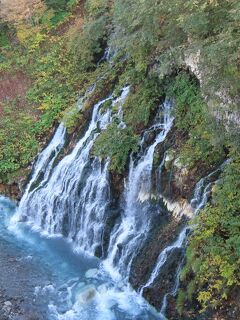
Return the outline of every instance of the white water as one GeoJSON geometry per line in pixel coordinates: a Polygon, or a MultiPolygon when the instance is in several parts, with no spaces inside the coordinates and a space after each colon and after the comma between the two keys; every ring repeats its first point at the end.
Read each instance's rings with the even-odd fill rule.
{"type": "Polygon", "coordinates": [[[34,166],[32,176],[26,188],[25,192],[23,196],[20,204],[19,211],[23,211],[21,205],[24,204],[27,198],[32,196],[32,195],[36,190],[36,186],[34,185],[41,175],[43,176],[41,179],[41,184],[37,188],[41,187],[45,183],[46,183],[48,179],[50,174],[55,160],[59,154],[65,144],[65,140],[66,130],[62,122],[58,127],[53,137],[47,147],[40,153],[34,166]]]}
{"type": "MultiPolygon", "coordinates": [[[[30,192],[30,187],[36,179],[39,171],[46,167],[44,161],[38,161],[34,169],[33,176],[25,193],[21,201],[18,212],[18,220],[22,217],[27,217],[28,222],[36,228],[43,230],[49,235],[58,234],[63,234],[74,241],[76,248],[94,254],[97,248],[102,246],[102,236],[104,227],[106,211],[110,200],[110,193],[108,177],[108,166],[109,162],[101,163],[98,158],[91,159],[90,154],[93,144],[101,130],[104,130],[111,121],[111,112],[109,109],[103,112],[101,110],[101,106],[108,100],[113,99],[110,97],[101,101],[94,106],[93,111],[92,118],[87,130],[84,135],[79,141],[71,153],[63,158],[54,168],[52,168],[54,161],[49,162],[49,171],[52,171],[50,177],[46,171],[45,177],[37,188],[30,192]]],[[[39,155],[39,159],[47,158],[50,152],[58,140],[63,141],[57,131],[53,139],[45,150],[39,155]]],[[[117,100],[117,103],[121,105],[129,91],[124,88],[122,95],[117,100]]],[[[114,106],[116,101],[112,101],[114,106]]]]}
{"type": "MultiPolygon", "coordinates": [[[[22,297],[24,307],[27,303],[27,311],[19,318],[23,319],[33,311],[40,315],[38,319],[51,320],[158,320],[159,316],[137,293],[130,289],[122,288],[112,281],[108,274],[102,270],[98,258],[87,256],[83,253],[76,254],[71,249],[71,244],[66,241],[63,237],[42,237],[40,233],[32,230],[23,223],[19,223],[13,228],[8,229],[10,217],[15,212],[15,204],[0,196],[0,242],[1,248],[0,259],[6,256],[8,261],[11,256],[14,262],[10,266],[9,270],[3,270],[1,281],[6,274],[10,276],[14,273],[19,272],[19,276],[12,277],[9,285],[6,279],[0,282],[5,284],[12,297],[22,297]],[[85,290],[87,292],[88,288],[92,288],[94,296],[85,296],[86,301],[79,301],[79,294],[85,290]],[[28,272],[24,276],[25,281],[22,281],[23,274],[21,273],[27,268],[28,272]]],[[[12,318],[19,319],[12,314],[12,318]]]]}
{"type": "MultiPolygon", "coordinates": [[[[166,137],[172,126],[173,118],[171,115],[171,103],[165,102],[163,106],[163,114],[162,121],[153,126],[150,130],[160,129],[161,131],[156,137],[154,141],[147,150],[143,151],[139,159],[135,160],[132,154],[130,161],[129,173],[128,180],[125,187],[124,206],[121,218],[121,222],[114,228],[111,235],[108,256],[104,264],[105,268],[115,277],[119,278],[124,277],[128,280],[132,261],[148,234],[151,220],[148,214],[149,208],[149,199],[151,191],[151,178],[154,152],[157,145],[165,140],[166,137]]],[[[141,150],[145,140],[145,136],[144,134],[140,144],[141,150]]]]}
{"type": "MultiPolygon", "coordinates": [[[[88,128],[71,153],[57,163],[57,153],[53,161],[49,160],[50,151],[56,148],[60,152],[65,140],[65,133],[59,136],[59,131],[62,126],[56,132],[52,140],[44,151],[39,155],[39,159],[46,159],[50,161],[37,161],[30,181],[13,221],[21,221],[26,220],[33,230],[41,230],[43,234],[52,237],[47,241],[61,241],[54,237],[62,234],[69,239],[81,255],[83,251],[94,255],[102,246],[102,238],[106,222],[110,197],[110,192],[108,172],[109,161],[102,162],[97,158],[91,158],[91,148],[100,131],[105,129],[112,120],[111,110],[100,109],[105,101],[113,99],[110,97],[101,101],[94,106],[91,120],[88,128]],[[44,177],[40,177],[37,173],[47,168],[44,177]],[[55,146],[61,144],[61,148],[55,146]],[[36,187],[36,179],[39,180],[36,187]]],[[[97,290],[93,302],[88,306],[81,306],[75,300],[74,287],[68,286],[67,311],[62,312],[58,302],[49,304],[52,319],[98,319],[116,319],[116,313],[118,319],[156,319],[160,317],[154,312],[149,312],[149,307],[144,300],[135,293],[131,288],[120,286],[114,281],[107,285],[107,290],[97,290]],[[117,313],[113,309],[113,305],[117,313]]],[[[141,184],[141,192],[144,185],[144,180],[150,178],[154,151],[156,145],[164,140],[172,124],[172,119],[170,115],[170,104],[164,104],[164,121],[157,127],[163,131],[157,135],[156,140],[135,164],[132,158],[131,163],[131,177],[141,184]],[[139,173],[139,179],[136,178],[139,173]]],[[[129,87],[124,87],[120,97],[112,101],[112,107],[118,107],[117,117],[120,122],[119,129],[126,127],[123,120],[122,104],[129,92],[129,87]]],[[[134,197],[139,202],[137,191],[130,184],[126,189],[126,201],[128,201],[128,211],[132,209],[131,202],[132,196],[128,195],[128,189],[130,194],[134,193],[134,197]]],[[[96,282],[110,281],[108,274],[103,268],[99,266],[96,282]]],[[[53,286],[40,289],[36,287],[36,292],[46,291],[50,288],[54,295],[58,294],[58,289],[53,286]]],[[[19,237],[18,224],[10,227],[19,237]]],[[[131,243],[137,246],[137,234],[135,238],[131,243]]],[[[143,233],[144,225],[139,226],[143,233]]],[[[128,253],[133,254],[129,248],[128,253]]],[[[51,263],[58,258],[54,258],[51,263]]],[[[135,232],[139,231],[136,227],[135,232]]],[[[150,184],[148,189],[150,193],[150,184]]]]}
{"type": "MultiPolygon", "coordinates": [[[[31,179],[27,187],[14,220],[26,220],[34,229],[43,230],[46,235],[63,235],[71,241],[78,252],[84,251],[92,255],[98,253],[103,254],[103,236],[108,216],[108,211],[111,201],[111,192],[109,182],[109,160],[101,161],[96,157],[92,158],[91,153],[94,142],[101,131],[105,129],[112,121],[117,119],[120,130],[125,128],[122,106],[129,93],[130,86],[123,88],[121,96],[113,101],[112,96],[101,101],[94,106],[91,120],[88,128],[71,153],[56,164],[57,158],[65,143],[66,130],[61,123],[50,143],[40,154],[36,162],[31,179]],[[108,100],[112,100],[112,108],[117,108],[117,113],[113,116],[110,108],[106,110],[102,109],[103,104],[108,100]]],[[[110,309],[114,299],[119,303],[127,304],[126,297],[132,301],[122,309],[128,312],[136,302],[137,315],[143,301],[127,286],[132,262],[148,237],[154,213],[151,209],[152,172],[155,147],[164,141],[173,124],[173,118],[171,114],[171,106],[170,102],[165,102],[160,111],[161,117],[157,119],[152,127],[145,131],[139,145],[140,151],[137,157],[132,154],[130,160],[128,178],[125,185],[123,206],[120,221],[116,224],[111,233],[107,257],[100,267],[100,281],[107,270],[114,280],[125,285],[121,290],[114,285],[103,292],[96,293],[97,308],[103,308],[106,319],[114,319],[114,315],[110,309]],[[157,134],[151,145],[146,148],[146,140],[149,133],[157,134]],[[126,295],[123,302],[121,302],[124,294],[126,295]]],[[[185,247],[188,233],[193,229],[188,226],[183,229],[175,242],[160,253],[155,267],[148,281],[141,289],[141,293],[153,284],[172,251],[185,247]]],[[[195,215],[202,209],[207,202],[212,185],[211,177],[215,172],[201,180],[197,184],[192,202],[195,215]]],[[[50,307],[53,317],[57,319],[75,319],[80,314],[86,313],[86,317],[90,314],[88,308],[83,310],[76,304],[71,304],[73,287],[70,287],[68,299],[69,309],[62,317],[59,313],[57,305],[53,304],[50,307]]],[[[164,296],[161,312],[163,317],[167,304],[168,295],[175,295],[179,285],[179,278],[182,262],[181,261],[177,270],[176,281],[171,291],[164,296]]],[[[160,165],[158,174],[162,169],[165,158],[160,165]]]]}
{"type": "Polygon", "coordinates": [[[114,102],[113,104],[118,107],[118,111],[117,116],[119,123],[118,127],[121,129],[127,128],[126,127],[126,125],[124,121],[123,120],[123,111],[122,106],[123,108],[123,104],[122,102],[126,99],[128,95],[130,90],[130,86],[125,86],[127,87],[124,87],[122,92],[121,97],[117,98],[114,102]]]}

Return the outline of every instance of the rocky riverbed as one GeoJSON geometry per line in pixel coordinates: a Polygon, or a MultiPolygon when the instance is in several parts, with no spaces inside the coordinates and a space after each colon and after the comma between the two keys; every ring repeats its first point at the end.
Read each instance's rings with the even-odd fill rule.
{"type": "Polygon", "coordinates": [[[32,256],[26,256],[23,250],[12,243],[10,239],[6,240],[0,236],[0,320],[42,320],[46,319],[46,315],[47,309],[43,300],[36,296],[35,292],[35,288],[40,285],[49,283],[49,279],[51,279],[51,272],[47,273],[45,269],[38,265],[33,261],[32,256]]]}

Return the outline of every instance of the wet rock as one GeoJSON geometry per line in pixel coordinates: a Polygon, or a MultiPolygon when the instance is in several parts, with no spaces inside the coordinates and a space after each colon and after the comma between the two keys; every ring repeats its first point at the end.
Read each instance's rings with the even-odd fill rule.
{"type": "Polygon", "coordinates": [[[113,229],[116,224],[117,220],[120,216],[120,209],[113,207],[115,208],[109,208],[108,215],[106,219],[105,226],[103,233],[102,240],[102,246],[98,248],[98,251],[96,255],[97,257],[104,258],[108,255],[107,254],[110,238],[111,233],[113,229]]]}
{"type": "Polygon", "coordinates": [[[20,187],[18,183],[15,182],[11,184],[0,184],[0,194],[2,194],[12,199],[19,200],[21,196],[22,193],[21,192],[20,187]]]}
{"type": "MultiPolygon", "coordinates": [[[[179,220],[167,215],[163,215],[154,221],[154,226],[147,241],[143,247],[133,260],[130,276],[130,282],[136,291],[138,290],[148,281],[155,266],[159,255],[162,251],[165,248],[176,240],[177,236],[185,223],[184,220],[179,220]]],[[[155,307],[159,310],[164,294],[171,290],[174,282],[177,268],[182,252],[176,250],[174,254],[170,254],[166,264],[162,268],[161,272],[152,286],[144,290],[144,297],[155,307]]]]}
{"type": "Polygon", "coordinates": [[[159,310],[161,307],[164,295],[172,290],[174,286],[178,265],[182,258],[184,253],[182,249],[176,249],[171,252],[166,262],[162,267],[158,276],[154,282],[151,286],[144,289],[143,296],[155,307],[159,310]]]}
{"type": "Polygon", "coordinates": [[[76,295],[76,302],[79,304],[84,304],[88,303],[92,300],[93,300],[96,295],[97,292],[95,286],[91,285],[88,285],[79,290],[79,291],[76,295]]]}
{"type": "Polygon", "coordinates": [[[130,282],[134,288],[134,289],[138,290],[143,284],[147,282],[155,265],[159,255],[162,250],[168,245],[174,241],[177,236],[177,230],[179,221],[173,219],[166,215],[162,215],[155,219],[153,223],[154,225],[149,237],[143,247],[136,256],[133,261],[131,270],[130,275],[130,282]]]}
{"type": "Polygon", "coordinates": [[[166,151],[165,156],[164,165],[166,169],[170,169],[172,163],[175,158],[175,151],[172,149],[170,149],[166,151]]]}
{"type": "Polygon", "coordinates": [[[156,132],[154,131],[149,131],[151,132],[146,132],[144,135],[144,145],[143,147],[145,148],[153,143],[154,140],[156,136],[156,132]]]}

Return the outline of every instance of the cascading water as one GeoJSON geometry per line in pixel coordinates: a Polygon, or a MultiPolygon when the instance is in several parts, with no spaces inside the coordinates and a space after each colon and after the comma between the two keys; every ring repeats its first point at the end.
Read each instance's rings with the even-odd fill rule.
{"type": "MultiPolygon", "coordinates": [[[[130,87],[128,86],[123,88],[121,96],[114,100],[111,96],[99,102],[94,106],[90,123],[88,128],[71,153],[64,157],[59,162],[58,157],[65,144],[66,129],[60,124],[48,146],[39,155],[34,167],[33,172],[14,219],[20,221],[26,221],[34,228],[42,230],[49,235],[61,234],[73,242],[76,250],[87,252],[93,255],[104,253],[103,238],[111,202],[111,194],[108,169],[110,160],[102,161],[97,157],[91,158],[91,150],[98,135],[103,130],[113,121],[117,121],[120,130],[126,127],[123,117],[122,105],[129,93],[130,87]],[[101,108],[108,99],[112,104],[112,108],[101,108]],[[113,115],[111,110],[117,108],[117,112],[113,115]]],[[[166,101],[161,107],[153,125],[145,131],[139,144],[139,153],[130,156],[129,172],[124,191],[121,214],[110,235],[107,257],[100,266],[99,280],[103,281],[105,274],[105,270],[109,271],[113,279],[128,284],[129,277],[133,260],[141,249],[150,233],[156,210],[151,201],[153,160],[156,146],[164,141],[173,124],[170,102],[166,101]],[[149,146],[149,135],[152,142],[149,146]]],[[[163,250],[159,256],[155,267],[148,281],[140,290],[142,296],[144,289],[151,286],[159,275],[163,266],[172,252],[176,249],[184,250],[187,242],[187,237],[192,228],[188,226],[183,229],[174,243],[163,250]]],[[[194,197],[191,202],[195,215],[203,208],[208,199],[216,171],[200,180],[195,189],[194,197]]],[[[179,278],[184,259],[181,259],[177,268],[175,282],[170,292],[166,293],[163,299],[160,319],[164,318],[168,295],[176,295],[179,284],[179,278]]],[[[68,307],[71,312],[76,307],[72,303],[75,288],[78,284],[68,287],[68,307]]],[[[109,304],[110,294],[116,298],[120,296],[118,284],[104,293],[109,304]]],[[[52,313],[56,319],[69,319],[59,316],[58,306],[52,304],[52,313]]],[[[165,160],[165,155],[156,173],[158,183],[165,160]]],[[[125,286],[126,293],[132,298],[131,288],[125,286]]],[[[141,299],[137,303],[142,304],[141,299]]],[[[76,315],[80,312],[75,310],[76,315]]]]}
{"type": "MultiPolygon", "coordinates": [[[[101,162],[97,157],[91,158],[90,153],[94,142],[100,131],[105,129],[108,124],[114,119],[109,109],[101,108],[107,99],[112,101],[112,107],[116,106],[118,111],[115,115],[118,119],[120,129],[125,126],[122,115],[122,104],[129,91],[129,86],[122,89],[121,97],[114,100],[110,97],[101,101],[94,106],[91,120],[87,130],[71,153],[58,162],[57,157],[64,144],[65,130],[61,124],[48,147],[40,154],[34,167],[33,174],[13,221],[26,221],[34,229],[41,230],[48,235],[63,235],[72,241],[81,256],[83,251],[94,255],[102,245],[102,238],[108,213],[108,206],[111,200],[108,173],[109,161],[101,162]],[[54,157],[51,156],[53,149],[59,151],[54,153],[54,157]],[[63,132],[61,137],[59,133],[61,128],[63,132]],[[45,171],[44,176],[38,173],[45,171]]],[[[107,273],[100,267],[97,273],[93,270],[93,276],[85,275],[85,283],[83,284],[76,278],[63,283],[67,290],[66,299],[62,305],[61,301],[63,287],[56,283],[36,290],[36,294],[41,295],[48,291],[55,298],[49,305],[50,319],[79,319],[79,315],[83,319],[116,319],[116,314],[118,319],[157,319],[158,315],[148,307],[145,301],[129,288],[124,289],[110,279],[107,273]],[[91,305],[82,305],[81,299],[88,299],[83,294],[87,295],[91,293],[95,298],[91,305]],[[95,279],[92,283],[91,276],[95,279]],[[100,284],[99,288],[94,287],[100,284]]],[[[170,115],[170,105],[166,103],[164,107],[164,120],[157,128],[162,131],[157,135],[156,140],[141,157],[136,164],[131,159],[131,177],[129,181],[134,178],[133,184],[128,186],[126,196],[129,214],[132,207],[129,201],[133,198],[140,203],[141,194],[136,194],[143,191],[144,181],[150,177],[155,146],[164,139],[172,124],[172,119],[170,115]],[[139,192],[134,189],[134,181],[141,184],[139,192]]],[[[69,274],[64,270],[69,268],[63,262],[59,268],[60,276],[69,279],[69,274]]],[[[51,241],[60,242],[59,250],[65,247],[60,238],[45,240],[51,241]]],[[[130,242],[137,245],[137,237],[130,242]]],[[[17,236],[21,223],[19,227],[15,227],[17,236]]],[[[143,226],[134,231],[143,230],[143,226]]],[[[118,245],[119,238],[116,238],[116,245],[118,245]]],[[[34,233],[33,237],[40,237],[34,233]]],[[[150,191],[150,185],[146,191],[150,191]]],[[[50,256],[55,254],[49,252],[50,256]]]]}
{"type": "Polygon", "coordinates": [[[27,186],[19,207],[19,212],[23,210],[22,206],[25,202],[27,198],[30,198],[37,189],[41,187],[47,182],[52,170],[54,162],[65,144],[65,140],[66,130],[62,122],[58,127],[51,141],[47,147],[40,153],[34,166],[32,176],[27,186]],[[37,186],[36,183],[41,180],[41,183],[37,186]]]}
{"type": "Polygon", "coordinates": [[[122,108],[123,104],[122,102],[126,99],[128,95],[130,90],[130,86],[126,86],[125,88],[124,86],[121,97],[117,98],[114,102],[114,104],[118,106],[118,110],[117,117],[119,122],[118,126],[121,130],[122,129],[126,128],[126,125],[123,120],[123,110],[122,108]]]}
{"type": "MultiPolygon", "coordinates": [[[[165,248],[160,254],[158,258],[155,266],[148,281],[142,287],[139,294],[143,295],[145,289],[152,286],[159,275],[163,266],[172,252],[177,249],[185,249],[186,247],[188,234],[193,230],[193,226],[186,226],[180,233],[176,241],[172,244],[165,248]]],[[[216,176],[222,171],[222,166],[216,170],[200,180],[195,187],[193,199],[191,201],[191,205],[194,210],[193,217],[197,215],[201,209],[203,209],[207,202],[209,198],[212,188],[213,184],[216,183],[216,176]]],[[[184,260],[184,256],[180,261],[178,267],[176,271],[176,276],[175,281],[173,287],[170,292],[166,293],[163,299],[160,313],[164,319],[167,305],[167,300],[168,296],[172,295],[172,296],[176,295],[179,285],[180,279],[180,275],[182,267],[184,260]]]]}
{"type": "MultiPolygon", "coordinates": [[[[99,133],[99,131],[104,130],[111,121],[111,111],[108,109],[102,113],[101,106],[108,100],[113,100],[109,96],[95,105],[93,109],[92,118],[88,128],[84,135],[79,141],[71,153],[65,157],[52,169],[54,161],[49,162],[49,167],[42,180],[36,188],[30,191],[31,187],[35,182],[42,168],[46,169],[46,164],[39,160],[35,165],[32,178],[21,201],[18,212],[19,218],[24,218],[35,227],[43,230],[49,234],[62,234],[74,241],[75,248],[94,254],[98,248],[102,246],[102,237],[104,226],[105,216],[110,200],[110,193],[108,175],[108,166],[109,162],[102,163],[97,157],[91,159],[90,154],[93,144],[99,133]]],[[[53,149],[57,141],[63,145],[63,141],[59,135],[59,128],[48,147],[39,155],[39,159],[48,159],[50,151],[53,149]]],[[[122,104],[129,90],[124,87],[121,97],[117,99],[118,104],[122,104]]],[[[113,101],[113,106],[116,101],[113,101]]]]}
{"type": "MultiPolygon", "coordinates": [[[[86,217],[97,213],[101,222],[105,207],[99,212],[92,212],[96,209],[90,205],[95,202],[98,196],[102,197],[101,202],[107,205],[108,201],[108,182],[106,172],[106,165],[102,166],[100,162],[96,159],[92,161],[89,156],[93,143],[98,134],[96,131],[98,126],[101,130],[106,127],[110,120],[110,111],[100,114],[99,109],[108,98],[94,105],[92,118],[87,131],[77,144],[72,153],[62,159],[54,169],[46,184],[36,189],[30,196],[26,195],[20,204],[21,214],[26,216],[29,222],[45,231],[49,234],[54,234],[56,233],[63,234],[71,239],[76,240],[76,245],[81,246],[83,241],[82,237],[79,233],[79,228],[85,228],[79,223],[81,219],[81,214],[84,213],[86,217]],[[99,179],[101,179],[101,190],[96,190],[97,184],[99,179]],[[88,179],[89,185],[85,184],[88,179]]],[[[92,231],[97,231],[96,228],[100,229],[99,225],[95,226],[95,220],[88,227],[88,237],[84,243],[84,249],[93,253],[96,246],[96,237],[101,237],[92,231]]]]}
{"type": "Polygon", "coordinates": [[[125,187],[124,198],[124,207],[121,218],[121,222],[114,228],[111,235],[108,256],[104,264],[109,271],[113,275],[118,277],[123,276],[128,280],[132,261],[138,250],[146,238],[149,232],[151,219],[147,213],[149,213],[150,206],[149,199],[151,191],[151,178],[154,154],[155,148],[159,143],[163,142],[171,128],[173,123],[173,118],[171,115],[171,105],[169,102],[165,102],[161,111],[163,112],[162,122],[156,124],[148,130],[162,130],[157,135],[154,141],[147,150],[143,150],[143,146],[145,142],[145,133],[140,143],[140,148],[142,151],[140,157],[136,159],[131,155],[128,180],[125,187]]]}

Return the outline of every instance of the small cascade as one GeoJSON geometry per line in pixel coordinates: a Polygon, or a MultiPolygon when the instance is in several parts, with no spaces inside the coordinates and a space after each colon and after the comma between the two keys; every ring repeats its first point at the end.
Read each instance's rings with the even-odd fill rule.
{"type": "Polygon", "coordinates": [[[60,123],[53,137],[48,145],[39,155],[33,167],[32,175],[20,203],[19,208],[19,212],[22,212],[24,208],[24,204],[26,199],[30,199],[37,190],[46,184],[53,168],[54,162],[64,146],[65,143],[66,129],[62,123],[60,123]]]}
{"type": "Polygon", "coordinates": [[[113,104],[117,106],[118,106],[117,118],[119,122],[118,126],[121,130],[122,129],[126,128],[126,125],[123,120],[123,112],[122,105],[123,107],[122,100],[126,99],[128,95],[130,90],[130,86],[126,86],[125,88],[124,86],[121,97],[117,98],[114,102],[113,104]]]}
{"type": "Polygon", "coordinates": [[[97,64],[98,64],[98,66],[102,63],[106,62],[106,61],[110,63],[112,58],[114,57],[115,53],[112,49],[111,47],[106,47],[104,51],[103,55],[99,60],[97,64]]]}
{"type": "MultiPolygon", "coordinates": [[[[143,295],[144,289],[152,286],[157,278],[161,272],[161,269],[167,261],[168,258],[173,251],[179,249],[185,250],[187,244],[187,240],[189,233],[193,230],[193,226],[186,226],[180,233],[176,241],[172,244],[165,248],[160,254],[158,258],[155,266],[148,281],[142,287],[139,294],[143,295]]],[[[191,201],[191,205],[194,211],[193,217],[195,216],[203,209],[207,202],[209,198],[211,193],[212,187],[215,183],[218,175],[222,170],[222,166],[216,170],[200,180],[197,184],[195,188],[193,197],[191,201]]],[[[167,305],[167,299],[169,295],[175,296],[177,292],[179,286],[180,280],[180,275],[184,261],[184,255],[178,265],[176,272],[176,276],[175,281],[173,287],[170,292],[166,293],[162,301],[161,314],[164,317],[167,305]]]]}
{"type": "MultiPolygon", "coordinates": [[[[63,126],[61,125],[47,148],[39,155],[39,159],[34,167],[32,178],[21,201],[17,215],[19,220],[25,218],[32,227],[42,230],[49,235],[61,234],[73,241],[76,249],[83,250],[91,254],[96,254],[96,250],[101,250],[102,244],[102,238],[104,230],[107,212],[110,201],[110,189],[108,175],[108,171],[109,161],[101,162],[97,157],[91,158],[91,151],[93,144],[102,129],[103,131],[112,120],[111,109],[103,110],[101,108],[106,101],[110,100],[114,106],[116,100],[112,101],[112,97],[109,97],[97,103],[94,107],[90,123],[87,130],[70,154],[66,156],[53,168],[54,159],[51,155],[52,151],[59,146],[64,144],[63,133],[60,135],[63,126]],[[44,169],[45,174],[35,188],[36,181],[39,177],[39,173],[44,169]]],[[[120,107],[126,97],[127,91],[123,90],[122,94],[117,100],[120,107]]]]}
{"type": "Polygon", "coordinates": [[[189,231],[189,228],[187,227],[183,229],[178,238],[173,244],[167,247],[163,250],[159,256],[155,267],[152,272],[150,277],[146,284],[141,288],[140,293],[141,294],[143,294],[144,289],[151,286],[152,285],[159,274],[161,268],[165,263],[166,262],[169,255],[174,249],[178,249],[182,247],[185,240],[189,231]]]}
{"type": "Polygon", "coordinates": [[[161,121],[157,123],[148,130],[156,130],[160,131],[153,142],[145,151],[143,147],[145,140],[145,133],[140,143],[140,149],[141,151],[139,157],[136,159],[131,155],[128,180],[125,186],[123,210],[120,223],[115,226],[111,235],[108,256],[104,263],[105,267],[115,276],[119,277],[120,275],[124,277],[128,280],[132,262],[139,249],[146,239],[150,228],[151,220],[151,216],[149,216],[151,205],[149,200],[151,191],[151,178],[153,163],[153,159],[155,148],[158,144],[164,141],[173,124],[173,118],[171,115],[171,105],[169,102],[165,102],[161,110],[163,113],[161,121]]]}

